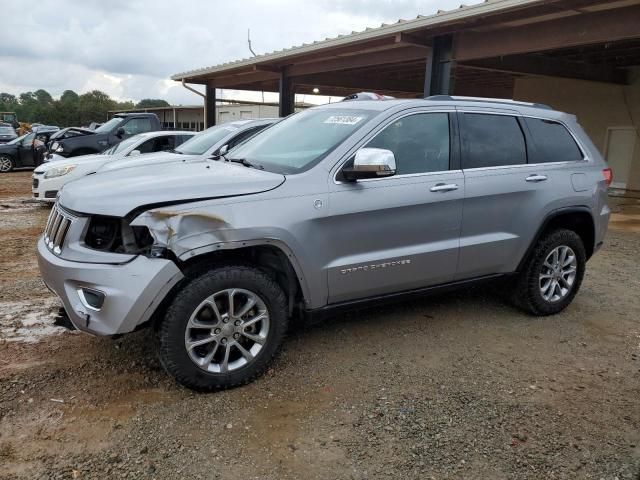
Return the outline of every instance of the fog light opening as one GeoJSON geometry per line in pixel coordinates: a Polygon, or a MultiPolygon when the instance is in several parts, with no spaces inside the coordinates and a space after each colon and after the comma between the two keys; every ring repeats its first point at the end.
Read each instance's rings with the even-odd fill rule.
{"type": "Polygon", "coordinates": [[[99,311],[102,307],[104,303],[105,298],[105,294],[97,290],[86,288],[79,288],[77,291],[80,299],[83,305],[88,309],[95,311],[99,311]]]}

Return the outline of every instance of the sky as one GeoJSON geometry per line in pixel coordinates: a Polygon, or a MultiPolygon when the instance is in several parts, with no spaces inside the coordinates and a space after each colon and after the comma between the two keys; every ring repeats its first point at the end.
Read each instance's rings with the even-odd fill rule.
{"type": "MultiPolygon", "coordinates": [[[[173,74],[251,56],[247,43],[247,30],[251,29],[252,48],[259,54],[355,31],[421,15],[432,15],[439,9],[447,10],[459,7],[461,0],[185,0],[176,1],[158,0],[40,0],[32,4],[10,0],[0,0],[0,10],[4,19],[0,44],[0,91],[15,94],[43,88],[57,98],[66,88],[81,93],[95,89],[102,90],[115,99],[137,101],[143,98],[163,98],[173,105],[201,104],[201,98],[170,79],[173,74]]],[[[227,91],[222,94],[228,98],[258,99],[255,95],[227,91]]],[[[267,94],[266,100],[275,100],[277,96],[267,94]]],[[[308,94],[304,100],[314,101],[308,94]]]]}

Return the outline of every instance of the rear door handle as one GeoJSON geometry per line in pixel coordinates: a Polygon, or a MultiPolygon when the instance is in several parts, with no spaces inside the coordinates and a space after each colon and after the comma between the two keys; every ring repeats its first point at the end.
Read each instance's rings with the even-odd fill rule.
{"type": "Polygon", "coordinates": [[[549,178],[547,176],[543,175],[533,174],[526,178],[526,181],[529,182],[540,182],[545,181],[549,178]]]}
{"type": "Polygon", "coordinates": [[[457,184],[448,184],[440,183],[430,188],[431,193],[432,192],[447,192],[456,190],[459,188],[457,184]]]}

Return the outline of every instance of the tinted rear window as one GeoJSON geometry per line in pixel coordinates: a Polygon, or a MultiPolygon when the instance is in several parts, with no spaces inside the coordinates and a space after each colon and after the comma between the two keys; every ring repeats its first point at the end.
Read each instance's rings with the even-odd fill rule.
{"type": "Polygon", "coordinates": [[[542,163],[572,161],[583,160],[583,155],[573,138],[564,125],[556,122],[547,120],[530,118],[525,118],[526,123],[535,143],[536,148],[530,153],[529,163],[542,163]]]}
{"type": "Polygon", "coordinates": [[[527,163],[527,153],[525,139],[517,119],[511,116],[485,114],[463,113],[462,135],[465,149],[462,165],[464,169],[499,166],[518,165],[527,163]]]}

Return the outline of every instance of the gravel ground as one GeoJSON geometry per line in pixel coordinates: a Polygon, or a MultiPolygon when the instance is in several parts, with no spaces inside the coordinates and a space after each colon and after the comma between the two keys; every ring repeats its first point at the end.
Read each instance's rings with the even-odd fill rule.
{"type": "Polygon", "coordinates": [[[504,304],[495,285],[342,316],[312,327],[299,326],[290,333],[283,352],[267,375],[247,387],[203,396],[178,387],[159,367],[148,332],[143,331],[115,340],[93,337],[52,327],[56,303],[39,279],[33,250],[49,209],[28,202],[30,173],[3,174],[0,199],[0,479],[106,478],[297,479],[621,479],[640,480],[640,234],[640,206],[634,201],[621,201],[604,249],[591,260],[581,292],[564,314],[548,318],[531,318],[504,304]]]}

